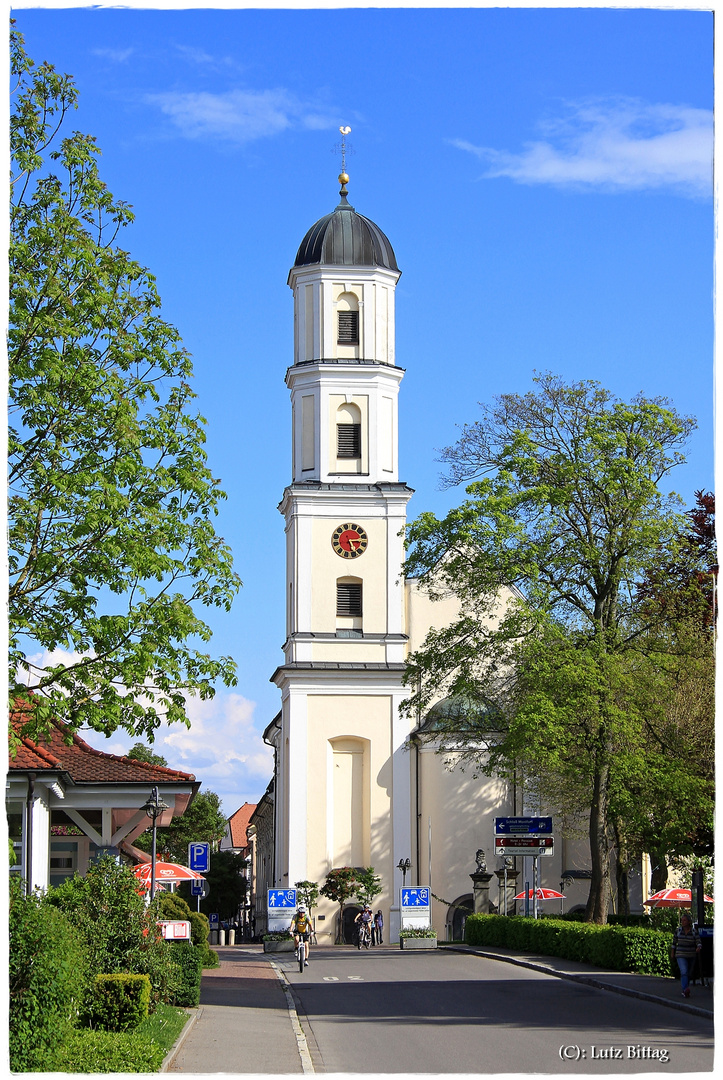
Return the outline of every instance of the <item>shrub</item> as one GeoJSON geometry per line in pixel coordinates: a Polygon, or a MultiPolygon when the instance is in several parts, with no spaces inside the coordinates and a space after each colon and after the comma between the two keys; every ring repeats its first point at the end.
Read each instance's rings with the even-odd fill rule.
{"type": "Polygon", "coordinates": [[[536,920],[519,916],[507,917],[503,916],[475,914],[467,917],[465,931],[465,941],[469,944],[500,946],[585,962],[611,970],[667,975],[670,970],[669,952],[670,938],[668,933],[642,927],[607,926],[550,919],[536,920]]]}
{"type": "Polygon", "coordinates": [[[183,1007],[194,1007],[199,1005],[202,968],[202,956],[198,949],[190,942],[167,942],[171,958],[178,971],[178,976],[173,1004],[183,1007]]]}
{"type": "Polygon", "coordinates": [[[84,1073],[139,1073],[158,1072],[165,1057],[165,1051],[156,1044],[145,1039],[139,1030],[119,1033],[83,1029],[70,1032],[67,1039],[47,1051],[42,1069],[47,1072],[84,1073]]]}
{"type": "Polygon", "coordinates": [[[78,928],[85,938],[91,975],[119,973],[147,974],[151,982],[151,1008],[159,1001],[165,1001],[175,992],[173,982],[176,974],[157,926],[160,915],[159,901],[154,901],[148,908],[138,889],[138,882],[129,869],[116,863],[112,856],[104,856],[89,869],[84,877],[76,876],[48,893],[47,902],[63,911],[78,928]]]}
{"type": "Polygon", "coordinates": [[[151,990],[149,977],[144,974],[104,974],[95,976],[92,1006],[92,1016],[93,1026],[99,1029],[117,1032],[131,1030],[135,1028],[148,1016],[151,990]]]}
{"type": "Polygon", "coordinates": [[[399,934],[400,938],[437,938],[436,930],[430,927],[424,928],[412,928],[401,930],[399,934]]]}
{"type": "Polygon", "coordinates": [[[10,946],[9,957],[9,1000],[10,1066],[13,1071],[41,1071],[47,1047],[66,1038],[77,1017],[85,993],[88,965],[83,939],[65,915],[42,902],[38,895],[23,896],[21,881],[14,879],[10,886],[9,921],[10,946]]]}
{"type": "Polygon", "coordinates": [[[293,936],[290,931],[278,931],[274,932],[269,932],[262,935],[262,941],[267,942],[292,940],[293,936]]]}

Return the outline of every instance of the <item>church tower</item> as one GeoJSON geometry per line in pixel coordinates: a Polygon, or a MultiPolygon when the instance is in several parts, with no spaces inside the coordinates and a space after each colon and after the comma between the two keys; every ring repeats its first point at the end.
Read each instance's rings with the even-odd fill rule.
{"type": "MultiPolygon", "coordinates": [[[[401,683],[406,652],[403,532],[411,489],[398,478],[398,391],[404,372],[395,362],[394,303],[399,271],[391,244],[379,227],[348,204],[347,175],[342,171],[339,205],[311,227],[302,241],[288,279],[294,298],[294,357],[286,375],[292,411],[292,479],[280,503],[286,530],[286,621],[285,660],[271,678],[282,692],[282,711],[266,732],[276,751],[274,884],[281,889],[303,879],[322,883],[332,867],[373,865],[385,885],[378,902],[390,915],[391,940],[399,926],[395,900],[402,878],[395,864],[410,855],[412,840],[411,758],[405,747],[411,723],[400,716],[399,707],[407,692],[401,683]]],[[[322,900],[316,929],[320,944],[333,942],[336,906],[322,900]]]]}

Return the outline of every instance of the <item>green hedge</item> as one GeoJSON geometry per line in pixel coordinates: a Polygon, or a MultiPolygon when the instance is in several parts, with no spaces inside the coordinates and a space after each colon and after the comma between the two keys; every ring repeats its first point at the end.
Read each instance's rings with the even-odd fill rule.
{"type": "Polygon", "coordinates": [[[670,975],[669,949],[671,942],[669,933],[647,928],[624,926],[605,926],[546,918],[539,920],[517,916],[506,916],[474,914],[467,917],[465,931],[465,942],[471,945],[500,946],[587,963],[610,970],[670,975]]]}
{"type": "Polygon", "coordinates": [[[91,1006],[93,1026],[97,1029],[116,1032],[133,1030],[148,1016],[151,993],[150,978],[145,974],[123,974],[115,973],[97,975],[94,980],[93,997],[91,1006]]]}
{"type": "Polygon", "coordinates": [[[191,941],[166,942],[172,959],[178,970],[178,976],[173,1004],[183,1007],[196,1007],[199,1003],[201,982],[203,951],[202,947],[194,946],[191,941]]]}

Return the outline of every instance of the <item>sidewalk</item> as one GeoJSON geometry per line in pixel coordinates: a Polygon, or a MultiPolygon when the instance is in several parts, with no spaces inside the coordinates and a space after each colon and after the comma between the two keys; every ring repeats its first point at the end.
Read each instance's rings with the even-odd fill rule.
{"type": "Polygon", "coordinates": [[[167,1059],[163,1071],[174,1073],[256,1073],[269,1074],[300,1073],[304,1071],[301,1051],[306,1047],[302,1037],[301,1048],[297,1038],[298,1018],[290,1013],[285,989],[260,945],[217,947],[220,960],[219,968],[203,971],[200,1005],[191,1024],[185,1028],[180,1040],[167,1059]]]}
{"type": "Polygon", "coordinates": [[[667,1006],[712,1020],[714,995],[713,986],[691,985],[691,996],[688,1000],[682,997],[679,979],[669,977],[608,971],[586,964],[555,957],[542,956],[526,952],[487,946],[450,945],[445,947],[528,968],[602,989],[667,1006]]]}

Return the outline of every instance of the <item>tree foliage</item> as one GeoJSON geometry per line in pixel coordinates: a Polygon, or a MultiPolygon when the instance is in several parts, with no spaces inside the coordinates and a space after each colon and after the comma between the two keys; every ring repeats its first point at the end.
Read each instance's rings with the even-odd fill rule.
{"type": "Polygon", "coordinates": [[[339,904],[339,911],[337,935],[336,941],[340,944],[343,924],[343,913],[345,904],[356,895],[357,885],[357,871],[351,867],[342,867],[330,870],[324,883],[320,889],[320,894],[330,900],[339,904]]]}
{"type": "MultiPolygon", "coordinates": [[[[214,849],[223,837],[227,826],[227,821],[221,808],[221,801],[219,795],[212,791],[198,791],[188,807],[182,815],[174,818],[171,825],[157,829],[157,849],[159,856],[185,865],[188,859],[188,847],[190,843],[201,842],[209,842],[214,849]]],[[[134,843],[143,850],[150,851],[152,839],[151,829],[147,829],[134,843]]]]}
{"type": "Polygon", "coordinates": [[[175,328],[162,319],[154,277],[119,245],[121,232],[134,220],[129,205],[113,197],[99,176],[96,140],[77,131],[62,135],[78,97],[72,79],[45,63],[37,67],[24,53],[22,37],[12,34],[13,95],[10,253],[9,368],[9,601],[11,694],[22,698],[29,683],[36,687],[33,725],[37,730],[53,714],[74,730],[83,725],[110,733],[118,727],[149,737],[162,721],[186,721],[185,694],[212,695],[215,679],[233,685],[235,668],[230,658],[216,659],[203,650],[212,633],[197,611],[204,606],[228,610],[239,585],[227,546],[212,523],[224,494],[207,466],[203,417],[192,412],[191,363],[175,328]],[[44,651],[51,656],[46,664],[36,660],[44,651]]]}
{"type": "Polygon", "coordinates": [[[160,766],[167,766],[167,761],[163,756],[155,754],[149,747],[139,741],[131,749],[126,756],[133,760],[144,762],[148,764],[160,766]]]}
{"type": "MultiPolygon", "coordinates": [[[[475,723],[436,725],[443,750],[455,749],[483,771],[524,780],[530,794],[540,793],[586,815],[593,872],[586,917],[604,923],[610,896],[610,851],[614,822],[623,808],[614,804],[618,781],[627,769],[638,778],[650,747],[651,729],[662,729],[662,710],[644,690],[663,622],[660,606],[641,603],[640,586],[656,564],[696,559],[691,546],[680,542],[685,523],[676,496],[664,494],[659,485],[678,462],[695,421],[677,414],[666,400],[638,395],[626,404],[594,382],[564,383],[552,374],[537,376],[535,392],[503,395],[493,406],[482,406],[482,419],[465,427],[458,443],[444,451],[449,485],[467,481],[467,500],[441,520],[425,513],[409,526],[407,574],[420,576],[432,595],[457,595],[461,615],[450,627],[430,633],[422,649],[410,658],[406,678],[413,691],[407,707],[420,715],[440,692],[493,702],[508,721],[492,734],[475,723]]],[[[681,770],[680,806],[694,797],[681,770]]]]}
{"type": "Polygon", "coordinates": [[[363,871],[357,874],[355,895],[359,902],[364,905],[371,905],[375,897],[380,894],[383,890],[381,878],[374,873],[374,868],[370,866],[363,871]]]}
{"type": "Polygon", "coordinates": [[[293,883],[297,893],[297,902],[305,905],[310,915],[318,903],[319,893],[319,887],[317,883],[307,880],[304,880],[293,883]]]}

